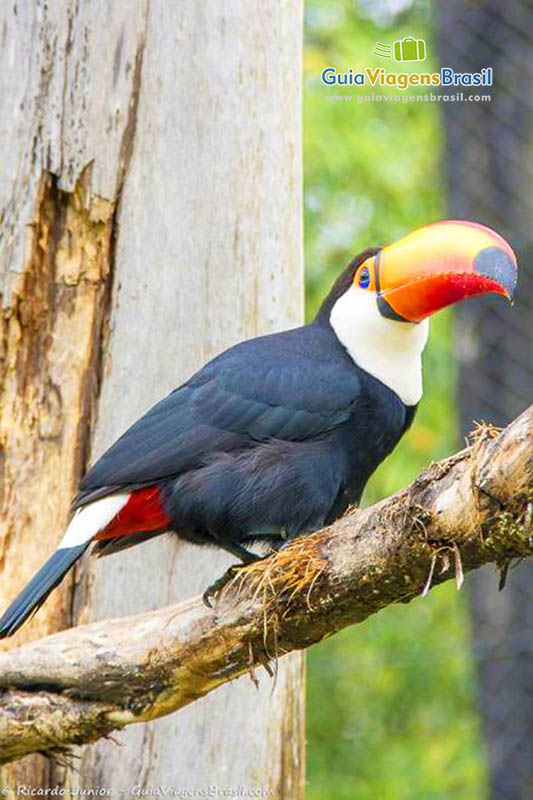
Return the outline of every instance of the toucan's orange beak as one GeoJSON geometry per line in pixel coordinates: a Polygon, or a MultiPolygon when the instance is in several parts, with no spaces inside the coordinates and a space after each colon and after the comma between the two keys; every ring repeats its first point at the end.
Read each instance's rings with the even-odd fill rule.
{"type": "Polygon", "coordinates": [[[483,225],[471,222],[445,220],[424,227],[383,249],[366,261],[365,265],[373,278],[372,285],[378,296],[378,305],[383,316],[396,320],[419,322],[439,310],[471,296],[493,293],[512,299],[517,279],[517,263],[515,255],[509,244],[497,233],[483,225]]]}

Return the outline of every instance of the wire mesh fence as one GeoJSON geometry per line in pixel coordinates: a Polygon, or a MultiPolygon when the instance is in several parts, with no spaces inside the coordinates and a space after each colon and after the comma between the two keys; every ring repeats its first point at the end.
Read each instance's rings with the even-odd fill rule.
{"type": "MultiPolygon", "coordinates": [[[[476,220],[497,228],[515,246],[520,264],[519,283],[513,309],[491,299],[463,305],[457,312],[457,348],[460,365],[458,398],[463,432],[470,430],[472,420],[485,420],[503,426],[532,402],[533,379],[533,2],[526,0],[439,1],[436,35],[442,64],[460,71],[477,71],[486,66],[493,66],[494,85],[483,89],[491,98],[484,102],[442,103],[446,130],[445,161],[448,189],[448,215],[476,220]]],[[[479,680],[479,702],[487,748],[491,800],[531,800],[533,796],[533,564],[521,564],[510,570],[504,593],[498,593],[498,576],[491,570],[470,577],[473,645],[479,680]]]]}

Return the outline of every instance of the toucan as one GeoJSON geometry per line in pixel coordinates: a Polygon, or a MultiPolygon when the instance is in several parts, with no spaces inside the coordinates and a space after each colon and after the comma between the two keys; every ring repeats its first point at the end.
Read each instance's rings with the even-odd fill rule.
{"type": "MultiPolygon", "coordinates": [[[[351,505],[358,504],[369,477],[395,446],[411,424],[422,395],[422,355],[428,336],[428,319],[433,313],[468,297],[493,293],[512,299],[517,279],[517,260],[509,244],[495,231],[475,222],[443,220],[423,227],[387,247],[369,249],[356,256],[339,276],[311,324],[241,342],[217,356],[134,423],[85,474],[74,502],[72,517],[59,546],[0,618],[0,637],[11,636],[40,605],[90,545],[97,555],[109,554],[169,531],[194,544],[222,548],[245,564],[258,557],[249,547],[263,541],[275,550],[294,537],[329,525],[351,505]]],[[[209,603],[213,594],[207,589],[205,599],[209,603]]]]}

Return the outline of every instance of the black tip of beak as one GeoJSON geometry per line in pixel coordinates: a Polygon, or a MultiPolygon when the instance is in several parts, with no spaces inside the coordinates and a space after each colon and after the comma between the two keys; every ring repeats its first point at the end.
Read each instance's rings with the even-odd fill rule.
{"type": "Polygon", "coordinates": [[[503,287],[508,295],[510,300],[512,300],[517,280],[517,273],[516,266],[508,254],[503,250],[497,247],[488,247],[479,252],[475,258],[474,263],[474,268],[476,272],[495,281],[503,287]]]}

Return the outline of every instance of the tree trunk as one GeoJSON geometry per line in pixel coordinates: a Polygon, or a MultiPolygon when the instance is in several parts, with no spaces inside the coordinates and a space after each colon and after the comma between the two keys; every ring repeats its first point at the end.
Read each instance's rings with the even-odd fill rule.
{"type": "MultiPolygon", "coordinates": [[[[463,71],[494,67],[494,86],[478,92],[491,94],[491,102],[443,103],[446,126],[446,161],[450,217],[467,217],[495,227],[516,247],[520,269],[515,306],[511,309],[494,299],[484,298],[458,310],[459,398],[463,434],[470,428],[473,418],[504,426],[530,402],[533,383],[533,274],[532,195],[533,167],[532,152],[533,96],[531,90],[533,67],[531,0],[513,0],[504,4],[495,0],[465,3],[449,0],[440,3],[440,47],[442,64],[463,71]]],[[[528,562],[510,571],[504,593],[498,592],[498,577],[488,567],[471,578],[474,654],[480,680],[479,698],[487,744],[491,782],[490,795],[493,800],[520,800],[533,796],[533,763],[531,741],[533,734],[533,564],[528,562]]]]}
{"type": "MultiPolygon", "coordinates": [[[[301,316],[300,3],[268,2],[252,9],[246,3],[185,0],[181,4],[60,1],[49,5],[29,2],[2,8],[4,41],[0,54],[0,136],[4,158],[0,175],[0,198],[3,211],[3,285],[1,462],[3,466],[2,603],[10,601],[61,538],[74,488],[88,461],[99,455],[135,418],[218,351],[243,338],[298,323],[301,316]]],[[[275,689],[263,678],[257,691],[248,677],[172,717],[119,733],[121,748],[111,741],[99,742],[71,771],[33,755],[3,773],[3,784],[104,786],[118,791],[164,784],[181,789],[268,787],[280,797],[301,797],[303,781],[303,662],[297,654],[281,665],[275,689]]],[[[16,639],[17,644],[68,624],[152,609],[200,591],[228,565],[226,557],[163,537],[115,557],[85,564],[74,587],[67,581],[16,639]]]]}

